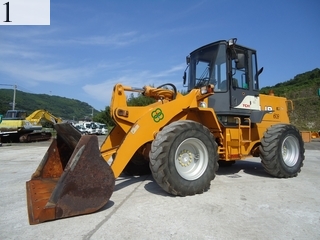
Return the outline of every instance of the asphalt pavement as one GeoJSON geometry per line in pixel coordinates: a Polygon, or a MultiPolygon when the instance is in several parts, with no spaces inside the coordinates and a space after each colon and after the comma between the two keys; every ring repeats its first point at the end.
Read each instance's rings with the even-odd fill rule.
{"type": "MultiPolygon", "coordinates": [[[[120,176],[116,181],[115,190],[108,203],[98,212],[91,214],[52,221],[36,225],[29,225],[27,212],[25,182],[28,181],[40,162],[48,147],[50,142],[44,142],[24,144],[4,144],[0,149],[0,185],[0,239],[193,239],[320,239],[320,142],[314,141],[305,145],[306,150],[304,165],[298,177],[287,179],[274,178],[265,173],[258,158],[251,158],[244,161],[239,161],[230,168],[220,168],[208,191],[199,195],[184,197],[173,197],[164,192],[154,181],[151,175],[136,177],[120,176]]],[[[99,137],[101,143],[105,137],[99,137]]]]}

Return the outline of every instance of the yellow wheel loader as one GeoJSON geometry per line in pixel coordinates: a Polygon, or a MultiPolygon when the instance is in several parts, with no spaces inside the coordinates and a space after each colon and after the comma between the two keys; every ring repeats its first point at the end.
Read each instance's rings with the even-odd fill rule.
{"type": "Polygon", "coordinates": [[[266,95],[259,94],[259,75],[263,69],[258,70],[256,50],[236,44],[236,38],[228,41],[218,41],[199,48],[187,55],[188,74],[186,70],[183,79],[188,92],[185,96],[179,93],[174,85],[169,83],[156,88],[147,86],[138,88],[118,84],[114,86],[110,110],[115,126],[99,148],[96,136],[83,136],[69,124],[56,124],[57,135],[31,179],[26,183],[29,218],[30,225],[50,220],[95,212],[107,203],[113,192],[115,180],[121,173],[142,174],[151,172],[153,177],[163,190],[173,195],[184,196],[203,193],[208,190],[220,163],[230,165],[237,160],[242,160],[248,157],[260,157],[266,172],[275,177],[288,178],[297,176],[303,166],[304,154],[304,144],[298,130],[289,123],[288,111],[293,109],[292,102],[272,94],[266,95]],[[137,92],[157,100],[148,106],[128,106],[126,93],[137,92]]]}

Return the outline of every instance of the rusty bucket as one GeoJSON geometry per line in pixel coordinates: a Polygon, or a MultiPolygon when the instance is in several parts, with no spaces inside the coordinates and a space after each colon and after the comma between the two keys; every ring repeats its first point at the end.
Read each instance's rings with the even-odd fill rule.
{"type": "Polygon", "coordinates": [[[40,223],[46,221],[95,212],[104,206],[108,201],[112,195],[115,183],[114,175],[108,163],[101,157],[99,147],[97,136],[93,135],[86,135],[82,136],[80,132],[71,125],[66,123],[54,125],[57,132],[57,137],[52,142],[36,171],[32,176],[30,181],[26,182],[27,199],[29,222],[31,225],[40,223]]]}

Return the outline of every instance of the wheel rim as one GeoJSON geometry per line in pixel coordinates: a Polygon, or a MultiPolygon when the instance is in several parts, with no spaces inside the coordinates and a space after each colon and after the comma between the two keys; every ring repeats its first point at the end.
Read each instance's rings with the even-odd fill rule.
{"type": "Polygon", "coordinates": [[[178,147],[175,154],[175,166],[177,171],[181,177],[187,180],[193,180],[197,179],[202,176],[206,169],[208,164],[208,151],[206,147],[202,141],[196,138],[188,138],[181,143],[178,147]]]}
{"type": "Polygon", "coordinates": [[[299,157],[299,145],[298,140],[296,137],[292,136],[287,136],[284,140],[282,144],[282,157],[285,164],[290,167],[294,166],[298,161],[299,157]]]}

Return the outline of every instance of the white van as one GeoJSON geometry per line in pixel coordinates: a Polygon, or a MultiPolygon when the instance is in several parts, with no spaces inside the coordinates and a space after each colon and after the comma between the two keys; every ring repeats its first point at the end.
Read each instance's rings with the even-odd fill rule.
{"type": "Polygon", "coordinates": [[[100,131],[101,133],[101,131],[97,125],[96,123],[92,122],[86,122],[83,124],[85,128],[87,133],[90,134],[99,134],[100,131]]]}
{"type": "Polygon", "coordinates": [[[104,135],[108,134],[108,130],[106,124],[102,124],[100,123],[98,124],[99,126],[100,131],[101,129],[101,134],[104,135]]]}

